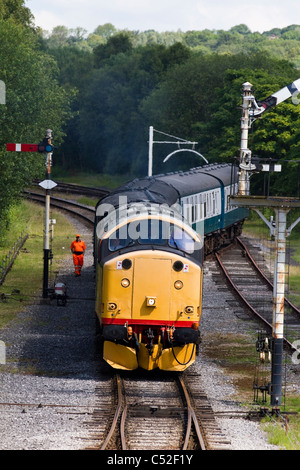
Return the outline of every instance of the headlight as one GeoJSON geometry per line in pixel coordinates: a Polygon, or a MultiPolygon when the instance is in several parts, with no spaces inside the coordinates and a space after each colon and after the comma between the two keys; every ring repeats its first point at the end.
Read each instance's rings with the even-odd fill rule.
{"type": "Polygon", "coordinates": [[[126,288],[129,287],[130,283],[130,282],[127,278],[123,278],[121,281],[121,283],[122,287],[126,288]]]}
{"type": "Polygon", "coordinates": [[[176,281],[175,281],[174,285],[175,289],[179,290],[182,289],[183,285],[183,282],[179,280],[178,280],[176,281]]]}

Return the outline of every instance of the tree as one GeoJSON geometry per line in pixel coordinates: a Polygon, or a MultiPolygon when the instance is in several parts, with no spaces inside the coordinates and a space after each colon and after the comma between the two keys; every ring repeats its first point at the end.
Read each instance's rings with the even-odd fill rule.
{"type": "Polygon", "coordinates": [[[168,48],[162,45],[145,46],[131,49],[126,53],[118,53],[112,55],[102,63],[102,67],[98,68],[91,74],[82,94],[79,113],[80,143],[86,164],[91,165],[94,170],[110,173],[121,172],[140,174],[145,174],[147,147],[147,130],[149,123],[140,110],[140,106],[144,98],[148,96],[163,78],[167,71],[172,69],[176,63],[183,63],[190,55],[190,50],[181,44],[176,44],[168,48]]]}
{"type": "Polygon", "coordinates": [[[8,19],[11,19],[17,23],[21,24],[27,27],[32,27],[34,18],[31,12],[28,8],[24,6],[24,0],[0,0],[0,20],[4,21],[8,19]]]}
{"type": "Polygon", "coordinates": [[[18,197],[22,191],[35,177],[43,176],[44,160],[43,155],[35,154],[7,153],[5,149],[6,142],[20,142],[37,143],[45,134],[47,128],[53,129],[55,144],[59,145],[63,137],[63,125],[70,116],[70,102],[72,94],[59,87],[56,79],[58,71],[55,61],[49,56],[39,50],[36,37],[31,30],[15,22],[12,17],[5,21],[0,21],[0,77],[6,84],[6,105],[1,105],[0,121],[1,131],[0,172],[1,176],[0,183],[0,236],[7,220],[6,216],[10,206],[18,197]]]}
{"type": "Polygon", "coordinates": [[[251,34],[251,30],[249,29],[247,25],[243,24],[239,24],[241,25],[237,25],[231,28],[230,28],[229,32],[234,33],[238,33],[242,35],[247,35],[251,34]]]}
{"type": "Polygon", "coordinates": [[[100,67],[104,61],[114,55],[121,53],[127,53],[131,51],[133,47],[129,35],[125,33],[119,33],[109,38],[106,44],[101,44],[97,46],[94,50],[95,63],[97,67],[100,67]]]}
{"type": "MultiPolygon", "coordinates": [[[[194,55],[181,65],[172,68],[160,85],[144,101],[142,107],[145,118],[152,121],[154,127],[199,143],[200,152],[210,161],[229,161],[238,154],[240,139],[240,118],[241,92],[242,85],[245,81],[249,81],[255,85],[255,95],[258,99],[266,97],[293,81],[297,77],[297,73],[290,63],[268,57],[265,53],[253,54],[196,56],[194,55]]],[[[282,104],[254,124],[251,144],[254,152],[258,153],[262,158],[267,156],[273,158],[290,155],[291,139],[298,135],[298,119],[294,115],[300,111],[294,105],[282,104]],[[293,105],[293,109],[288,108],[293,105]]],[[[191,164],[191,160],[186,159],[187,165],[191,164]]],[[[157,171],[163,171],[161,166],[157,171]]]]}
{"type": "Polygon", "coordinates": [[[98,36],[100,36],[106,41],[113,35],[117,32],[115,26],[110,23],[105,23],[104,25],[100,25],[95,29],[93,33],[98,36]]]}

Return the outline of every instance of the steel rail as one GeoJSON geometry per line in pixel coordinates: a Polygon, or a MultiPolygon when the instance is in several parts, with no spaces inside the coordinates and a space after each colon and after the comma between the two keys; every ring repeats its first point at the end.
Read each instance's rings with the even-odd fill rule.
{"type": "MultiPolygon", "coordinates": [[[[259,267],[244,243],[238,236],[237,239],[238,242],[245,252],[245,253],[250,260],[253,265],[262,278],[263,278],[271,289],[273,289],[273,284],[265,274],[259,267]]],[[[291,302],[285,297],[285,301],[299,316],[300,314],[300,310],[291,302]]]]}
{"type": "MultiPolygon", "coordinates": [[[[94,187],[79,185],[75,183],[67,183],[60,181],[56,181],[57,185],[55,189],[55,191],[68,193],[73,193],[92,196],[99,198],[103,197],[110,193],[110,189],[103,187],[94,187]]],[[[41,180],[35,180],[33,183],[34,186],[38,186],[40,181],[41,180]]]]}
{"type": "MultiPolygon", "coordinates": [[[[79,207],[88,211],[95,213],[95,208],[90,206],[79,203],[75,201],[70,200],[61,198],[55,196],[51,196],[51,200],[63,203],[65,203],[72,206],[79,207]]],[[[24,191],[22,192],[30,197],[35,197],[39,199],[44,199],[45,195],[43,194],[30,191],[24,191]]]]}
{"type": "Polygon", "coordinates": [[[178,377],[178,379],[186,401],[188,410],[188,423],[187,427],[185,440],[183,446],[183,450],[186,450],[188,445],[189,440],[191,431],[191,423],[193,420],[193,422],[196,432],[198,440],[201,450],[206,450],[206,446],[205,441],[194,410],[191,404],[191,402],[189,394],[185,384],[182,377],[178,377]]]}
{"type": "Polygon", "coordinates": [[[104,442],[99,450],[105,450],[107,447],[112,437],[115,432],[116,428],[120,415],[123,403],[122,385],[122,381],[121,377],[117,374],[116,376],[117,384],[117,399],[118,403],[116,409],[111,427],[104,442]]]}
{"type": "Polygon", "coordinates": [[[120,428],[121,444],[122,450],[128,450],[127,447],[125,433],[125,426],[128,410],[128,406],[126,402],[122,415],[120,424],[120,428]]]}
{"type": "MultiPolygon", "coordinates": [[[[182,378],[178,376],[176,382],[182,393],[184,397],[186,404],[187,414],[188,412],[187,424],[185,432],[185,437],[183,445],[181,450],[187,450],[189,442],[193,423],[196,431],[197,437],[201,450],[206,450],[206,445],[203,436],[202,432],[197,419],[196,414],[191,404],[190,396],[182,378]]],[[[120,428],[121,444],[122,450],[128,450],[127,443],[126,444],[125,425],[126,421],[129,407],[125,399],[125,405],[122,414],[120,424],[120,428]]]]}
{"type": "MultiPolygon", "coordinates": [[[[233,289],[241,300],[243,301],[246,306],[257,319],[272,333],[273,329],[273,326],[264,318],[260,315],[241,293],[238,288],[232,280],[227,270],[221,260],[220,256],[216,253],[215,252],[215,257],[225,276],[228,282],[229,282],[233,289]]],[[[284,337],[283,338],[284,342],[286,346],[288,346],[289,349],[293,351],[298,351],[297,348],[284,337]]]]}
{"type": "MultiPolygon", "coordinates": [[[[83,214],[81,214],[75,210],[76,207],[91,213],[91,214],[95,214],[95,209],[91,207],[80,204],[73,201],[69,201],[64,199],[58,198],[51,196],[50,203],[51,207],[55,207],[55,208],[63,210],[83,219],[90,224],[94,224],[94,217],[91,218],[83,214]],[[70,207],[65,207],[67,206],[72,206],[70,207]],[[71,207],[74,207],[72,210],[71,207]]],[[[45,199],[45,196],[41,194],[27,192],[27,196],[30,200],[43,203],[45,199]]]]}

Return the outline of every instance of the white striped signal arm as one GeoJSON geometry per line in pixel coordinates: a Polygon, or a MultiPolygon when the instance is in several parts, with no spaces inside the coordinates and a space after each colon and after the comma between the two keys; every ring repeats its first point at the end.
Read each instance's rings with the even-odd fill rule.
{"type": "Polygon", "coordinates": [[[257,101],[253,100],[253,106],[250,111],[250,115],[254,117],[259,117],[263,112],[272,107],[275,106],[296,94],[300,93],[300,78],[284,87],[275,93],[271,95],[265,99],[261,101],[257,101]]]}

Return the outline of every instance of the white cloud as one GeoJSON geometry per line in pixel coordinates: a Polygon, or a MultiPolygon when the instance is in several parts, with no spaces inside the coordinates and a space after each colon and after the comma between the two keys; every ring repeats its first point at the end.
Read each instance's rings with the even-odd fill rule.
{"type": "Polygon", "coordinates": [[[41,11],[37,11],[34,15],[35,19],[35,24],[45,30],[51,32],[54,27],[60,25],[65,25],[64,20],[65,19],[61,17],[50,11],[43,10],[39,10],[41,11]]]}
{"type": "Polygon", "coordinates": [[[157,31],[178,30],[186,31],[190,29],[198,30],[207,29],[228,29],[238,24],[244,23],[253,31],[264,31],[276,27],[282,27],[299,22],[300,16],[300,3],[293,0],[254,0],[250,2],[245,0],[114,0],[51,0],[27,0],[26,4],[35,17],[35,24],[49,30],[58,25],[64,25],[70,28],[81,27],[91,32],[99,25],[109,22],[121,29],[140,30],[153,29],[157,31]]]}

